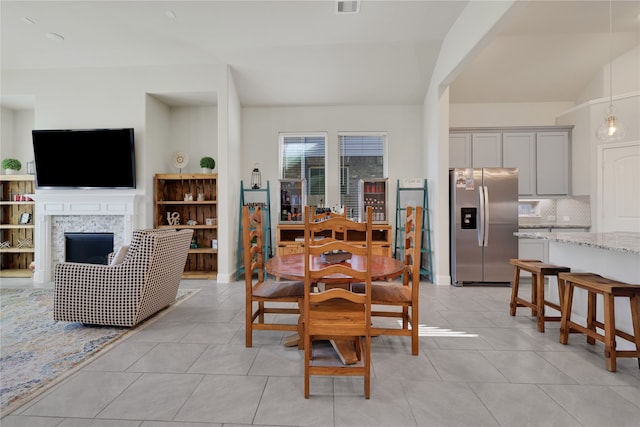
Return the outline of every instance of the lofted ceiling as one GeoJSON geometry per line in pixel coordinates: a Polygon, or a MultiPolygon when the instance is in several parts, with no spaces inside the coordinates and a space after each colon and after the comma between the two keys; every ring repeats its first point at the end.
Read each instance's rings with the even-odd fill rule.
{"type": "MultiPolygon", "coordinates": [[[[1,69],[25,69],[140,66],[166,64],[229,64],[243,106],[352,105],[389,105],[422,104],[443,39],[468,1],[394,0],[363,0],[358,14],[337,14],[334,0],[307,0],[161,1],[151,0],[129,1],[21,1],[1,0],[0,5],[1,31],[1,69]]],[[[609,2],[600,0],[531,0],[508,15],[481,50],[477,51],[451,85],[451,103],[575,101],[586,86],[609,60],[609,2]]],[[[614,57],[640,44],[640,0],[615,0],[613,4],[614,57]]],[[[200,94],[184,94],[183,98],[166,98],[169,103],[216,101],[200,94]]],[[[20,108],[20,98],[2,95],[2,106],[20,108]]]]}

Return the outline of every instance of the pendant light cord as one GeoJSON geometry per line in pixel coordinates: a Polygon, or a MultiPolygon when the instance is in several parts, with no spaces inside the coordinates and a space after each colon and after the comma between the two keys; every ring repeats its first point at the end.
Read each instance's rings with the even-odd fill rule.
{"type": "Polygon", "coordinates": [[[613,91],[612,86],[613,88],[612,80],[613,82],[612,67],[612,0],[609,0],[609,57],[610,79],[610,110],[613,106],[612,101],[613,95],[613,91]]]}

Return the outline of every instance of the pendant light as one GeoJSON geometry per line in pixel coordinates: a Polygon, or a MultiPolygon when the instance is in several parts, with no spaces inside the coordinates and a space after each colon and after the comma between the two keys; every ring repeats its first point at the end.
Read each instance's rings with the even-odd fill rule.
{"type": "Polygon", "coordinates": [[[612,73],[612,64],[613,60],[612,55],[612,0],[610,0],[609,3],[609,81],[610,101],[604,121],[598,128],[596,132],[596,135],[599,140],[603,142],[614,142],[622,140],[626,135],[626,127],[616,116],[612,101],[613,97],[612,82],[613,78],[612,73]]]}

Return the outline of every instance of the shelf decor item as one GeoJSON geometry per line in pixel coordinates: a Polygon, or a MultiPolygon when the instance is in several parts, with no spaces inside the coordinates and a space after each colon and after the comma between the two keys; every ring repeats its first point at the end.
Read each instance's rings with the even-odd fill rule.
{"type": "Polygon", "coordinates": [[[214,168],[215,168],[215,161],[212,157],[206,156],[205,156],[200,159],[200,166],[202,169],[202,173],[204,173],[208,174],[212,173],[214,168]]]}
{"type": "Polygon", "coordinates": [[[12,174],[16,174],[21,169],[22,165],[20,161],[16,159],[10,158],[6,158],[2,160],[2,167],[7,175],[12,174]]]}
{"type": "Polygon", "coordinates": [[[173,154],[171,159],[172,161],[173,166],[179,169],[179,170],[181,174],[182,169],[185,168],[189,161],[189,158],[187,154],[181,151],[178,151],[173,154]]]}
{"type": "Polygon", "coordinates": [[[256,189],[260,189],[261,187],[261,174],[256,164],[252,172],[251,179],[251,188],[255,190],[256,189]]]}
{"type": "Polygon", "coordinates": [[[20,224],[27,224],[31,221],[32,215],[33,214],[25,212],[20,214],[19,221],[20,224]]]}

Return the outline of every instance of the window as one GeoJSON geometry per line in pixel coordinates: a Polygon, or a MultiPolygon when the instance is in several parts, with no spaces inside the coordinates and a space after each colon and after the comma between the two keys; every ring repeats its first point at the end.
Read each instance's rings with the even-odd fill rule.
{"type": "Polygon", "coordinates": [[[283,179],[306,179],[307,204],[314,206],[320,205],[326,201],[325,169],[326,147],[326,135],[322,134],[280,134],[280,177],[283,179]]]}
{"type": "Polygon", "coordinates": [[[348,217],[354,217],[358,211],[358,188],[360,179],[384,178],[384,165],[386,134],[358,134],[339,134],[340,170],[340,204],[344,206],[348,217]]]}

